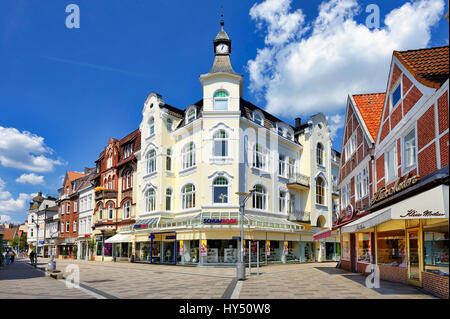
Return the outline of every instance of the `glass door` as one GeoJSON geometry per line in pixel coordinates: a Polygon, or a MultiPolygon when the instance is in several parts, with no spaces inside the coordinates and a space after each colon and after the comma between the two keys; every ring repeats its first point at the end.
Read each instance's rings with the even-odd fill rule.
{"type": "Polygon", "coordinates": [[[421,284],[420,258],[419,239],[419,229],[415,230],[409,230],[407,233],[408,255],[408,280],[411,284],[420,286],[421,284]]]}

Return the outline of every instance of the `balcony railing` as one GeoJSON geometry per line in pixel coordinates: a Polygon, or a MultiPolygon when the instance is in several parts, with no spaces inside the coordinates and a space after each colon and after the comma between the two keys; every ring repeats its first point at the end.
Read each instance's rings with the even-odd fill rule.
{"type": "Polygon", "coordinates": [[[310,222],[310,212],[305,211],[295,210],[294,212],[290,211],[288,216],[288,220],[292,221],[305,222],[310,222]]]}
{"type": "Polygon", "coordinates": [[[106,190],[100,190],[95,192],[95,200],[109,199],[113,199],[117,198],[117,190],[108,190],[104,189],[106,190]]]}
{"type": "Polygon", "coordinates": [[[289,184],[299,184],[308,187],[310,186],[310,179],[309,177],[299,173],[293,173],[288,177],[289,179],[289,184]]]}

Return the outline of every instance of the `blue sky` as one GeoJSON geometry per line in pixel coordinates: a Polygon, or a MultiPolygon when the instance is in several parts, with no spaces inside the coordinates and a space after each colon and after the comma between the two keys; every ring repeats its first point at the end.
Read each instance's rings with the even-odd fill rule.
{"type": "Polygon", "coordinates": [[[40,189],[47,195],[56,195],[66,170],[82,171],[84,167],[92,167],[110,137],[121,138],[140,126],[142,104],[150,92],[160,93],[167,103],[183,109],[201,98],[201,88],[198,76],[209,71],[213,61],[212,41],[219,30],[220,6],[224,6],[225,29],[232,40],[231,62],[235,71],[244,75],[244,98],[274,113],[291,124],[297,115],[305,119],[319,111],[329,116],[335,132],[333,147],[340,151],[347,93],[377,92],[384,90],[392,49],[400,50],[444,45],[448,44],[448,22],[442,18],[448,5],[441,0],[417,0],[408,6],[408,1],[359,1],[345,0],[315,1],[267,0],[263,1],[169,0],[45,0],[0,0],[0,131],[0,185],[0,214],[13,221],[26,220],[27,200],[40,189]],[[365,9],[368,4],[378,4],[380,11],[380,29],[363,29],[367,16],[365,9]],[[65,9],[72,2],[80,7],[80,29],[68,29],[65,25],[67,14],[65,9]],[[362,29],[370,35],[360,39],[352,33],[362,29]],[[329,56],[320,56],[325,51],[341,58],[335,61],[329,56]],[[377,53],[365,58],[370,45],[377,53]],[[287,70],[282,66],[292,63],[296,66],[287,70]],[[392,20],[384,21],[389,14],[392,20]]]}

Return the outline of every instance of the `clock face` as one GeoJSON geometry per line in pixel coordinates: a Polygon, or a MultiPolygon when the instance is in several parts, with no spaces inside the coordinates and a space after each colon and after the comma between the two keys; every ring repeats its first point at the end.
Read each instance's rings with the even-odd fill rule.
{"type": "Polygon", "coordinates": [[[228,45],[227,45],[223,43],[216,45],[216,53],[220,54],[224,54],[228,53],[228,45]]]}

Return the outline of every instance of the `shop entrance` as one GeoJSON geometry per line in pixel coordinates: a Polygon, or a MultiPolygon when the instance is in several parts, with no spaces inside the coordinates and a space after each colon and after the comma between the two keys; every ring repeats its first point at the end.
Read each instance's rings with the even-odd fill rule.
{"type": "Polygon", "coordinates": [[[150,263],[172,264],[176,265],[178,258],[177,249],[178,249],[176,232],[163,232],[161,233],[151,233],[149,237],[150,239],[150,263]]]}
{"type": "Polygon", "coordinates": [[[419,232],[418,228],[413,230],[408,230],[407,233],[408,258],[408,280],[411,284],[419,286],[421,285],[420,266],[420,260],[419,237],[419,232]]]}

